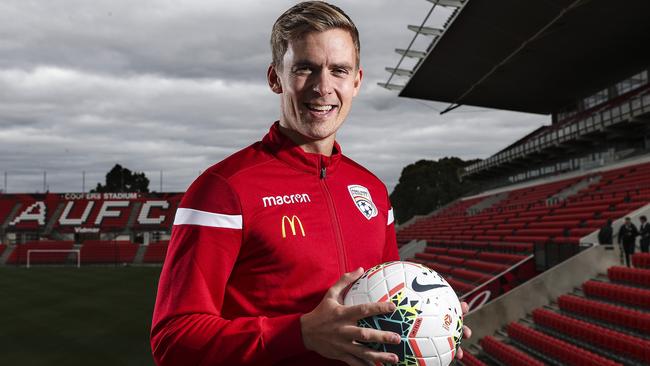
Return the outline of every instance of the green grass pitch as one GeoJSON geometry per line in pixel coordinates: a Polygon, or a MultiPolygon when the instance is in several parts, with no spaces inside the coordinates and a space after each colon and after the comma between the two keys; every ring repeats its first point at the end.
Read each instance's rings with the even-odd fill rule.
{"type": "Polygon", "coordinates": [[[70,268],[36,267],[30,268],[0,267],[0,365],[34,365],[99,366],[134,365],[143,366],[154,365],[149,346],[149,331],[160,267],[94,267],[70,268]]]}

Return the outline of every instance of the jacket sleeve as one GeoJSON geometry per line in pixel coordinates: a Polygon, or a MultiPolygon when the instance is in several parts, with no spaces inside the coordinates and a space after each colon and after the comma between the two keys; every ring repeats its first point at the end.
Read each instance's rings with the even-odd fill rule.
{"type": "Polygon", "coordinates": [[[598,238],[599,244],[605,244],[604,242],[606,237],[605,228],[603,227],[601,227],[598,232],[598,238]]]}
{"type": "Polygon", "coordinates": [[[394,214],[393,209],[388,196],[387,198],[389,205],[387,224],[386,226],[385,243],[383,255],[383,262],[393,261],[400,260],[398,251],[396,238],[394,214]]]}
{"type": "Polygon", "coordinates": [[[623,240],[623,230],[624,226],[622,225],[621,225],[618,232],[617,237],[618,243],[621,244],[623,240]]]}
{"type": "Polygon", "coordinates": [[[198,178],[188,190],[177,210],[168,251],[160,278],[152,322],[151,343],[154,359],[159,366],[194,365],[268,365],[305,351],[300,328],[300,314],[291,314],[275,317],[258,316],[227,319],[220,317],[226,286],[242,244],[243,217],[238,197],[225,180],[209,170],[198,178]]]}

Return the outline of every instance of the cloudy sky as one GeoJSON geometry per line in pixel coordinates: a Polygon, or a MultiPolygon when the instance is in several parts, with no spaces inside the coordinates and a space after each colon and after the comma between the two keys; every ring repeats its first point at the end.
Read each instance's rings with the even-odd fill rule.
{"type": "MultiPolygon", "coordinates": [[[[0,174],[7,172],[8,192],[34,192],[43,190],[43,171],[47,172],[47,187],[52,192],[82,191],[82,172],[86,172],[86,190],[94,186],[115,163],[147,173],[153,190],[159,190],[162,170],[164,191],[183,191],[200,172],[230,154],[260,139],[278,117],[279,99],[267,87],[265,75],[270,59],[268,40],[272,23],[293,1],[225,1],[109,0],[105,1],[69,0],[44,1],[4,0],[0,3],[0,174]]],[[[337,137],[345,154],[375,172],[392,191],[404,166],[420,159],[436,159],[446,156],[485,158],[549,120],[545,116],[463,107],[440,117],[439,112],[446,105],[397,97],[396,93],[376,86],[389,78],[383,67],[396,65],[400,58],[393,49],[406,47],[414,35],[405,25],[421,23],[432,4],[424,0],[402,1],[375,0],[371,1],[332,1],[350,14],[361,32],[364,83],[351,113],[337,137]]],[[[439,26],[450,13],[446,8],[438,7],[426,25],[439,26]]],[[[431,39],[418,37],[413,48],[423,50],[431,39]]],[[[413,62],[408,60],[401,67],[413,67],[413,62]]],[[[4,177],[0,175],[0,188],[4,189],[4,177]]]]}

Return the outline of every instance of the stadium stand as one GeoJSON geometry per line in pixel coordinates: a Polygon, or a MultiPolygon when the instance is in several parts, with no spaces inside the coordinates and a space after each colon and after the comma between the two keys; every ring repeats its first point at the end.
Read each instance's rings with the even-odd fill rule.
{"type": "Polygon", "coordinates": [[[4,195],[0,195],[0,224],[1,226],[4,222],[4,221],[9,215],[12,210],[16,204],[16,201],[13,199],[9,199],[4,195]]]}
{"type": "Polygon", "coordinates": [[[488,336],[481,339],[480,344],[485,352],[507,365],[528,366],[526,365],[537,366],[542,366],[545,364],[537,360],[512,346],[504,343],[491,336],[488,336]]]}
{"type": "Polygon", "coordinates": [[[182,197],[182,193],[143,194],[139,193],[128,193],[123,197],[89,193],[90,194],[51,194],[5,194],[0,197],[0,223],[7,221],[6,232],[26,231],[43,232],[48,224],[51,224],[54,231],[61,234],[72,233],[79,228],[96,228],[102,233],[128,231],[131,222],[134,229],[141,231],[161,230],[166,231],[170,230],[174,215],[179,202],[182,197]],[[15,207],[20,207],[12,216],[11,212],[15,207]]]}
{"type": "MultiPolygon", "coordinates": [[[[506,333],[498,331],[499,340],[492,336],[483,337],[479,343],[481,347],[473,347],[475,358],[490,359],[502,364],[511,365],[535,364],[539,362],[553,364],[559,363],[575,365],[611,365],[622,364],[633,365],[650,364],[650,281],[650,268],[631,268],[614,266],[607,269],[607,274],[584,282],[581,288],[572,293],[559,296],[556,302],[543,307],[534,309],[529,317],[509,324],[505,327],[506,333]]],[[[646,253],[638,253],[633,256],[634,263],[640,264],[643,258],[649,257],[646,253]]]]}
{"type": "MultiPolygon", "coordinates": [[[[398,91],[400,96],[449,104],[441,115],[465,105],[551,115],[550,125],[542,125],[491,156],[465,167],[459,177],[475,182],[485,192],[459,200],[399,228],[397,234],[400,251],[442,273],[453,287],[460,283],[462,298],[477,300],[476,292],[489,294],[493,284],[506,282],[528,261],[494,257],[506,255],[534,256],[534,269],[545,272],[522,285],[521,291],[509,291],[465,316],[482,339],[465,342],[465,353],[474,356],[461,364],[473,364],[473,360],[492,365],[548,364],[553,365],[650,365],[650,347],[648,334],[650,254],[636,254],[631,258],[635,268],[620,267],[619,246],[597,245],[597,231],[612,219],[612,241],[617,242],[617,230],[623,217],[630,216],[636,224],[640,215],[650,214],[650,63],[646,50],[650,34],[647,30],[648,1],[629,1],[625,7],[606,1],[577,2],[561,1],[552,9],[547,2],[499,2],[487,1],[443,2],[454,9],[438,35],[420,42],[420,47],[430,42],[421,53],[411,49],[415,42],[397,52],[417,59],[412,70],[402,57],[396,67],[386,68],[391,77],[379,86],[398,91]],[[487,19],[519,37],[516,41],[501,32],[485,32],[486,24],[475,19],[487,19]],[[619,13],[618,19],[603,22],[598,14],[619,13]],[[622,44],[619,39],[633,40],[622,44]]],[[[431,33],[411,26],[417,36],[431,33]]]]}
{"type": "MultiPolygon", "coordinates": [[[[27,261],[27,255],[30,250],[68,250],[73,249],[73,241],[41,241],[39,242],[30,242],[16,246],[8,258],[6,264],[24,265],[27,261]]],[[[46,253],[32,253],[30,256],[30,263],[47,264],[64,264],[70,255],[70,252],[48,252],[46,253]]]]}
{"type": "MultiPolygon", "coordinates": [[[[183,195],[176,195],[168,198],[170,199],[164,200],[154,201],[155,205],[151,206],[145,218],[145,212],[141,212],[138,216],[138,218],[134,223],[134,230],[145,230],[157,227],[163,227],[167,228],[171,227],[174,218],[173,214],[177,208],[183,195]],[[160,206],[161,202],[165,204],[165,206],[160,206]],[[160,220],[163,216],[165,219],[160,220]],[[158,218],[156,219],[149,219],[151,218],[158,218]]],[[[139,199],[139,205],[145,205],[147,200],[145,199],[139,199]]]]}
{"type": "Polygon", "coordinates": [[[536,351],[544,354],[563,363],[571,365],[593,365],[597,364],[602,365],[620,365],[620,364],[599,356],[567,342],[555,338],[544,333],[517,323],[512,323],[507,327],[508,336],[513,340],[524,346],[536,351]]]}
{"type": "MultiPolygon", "coordinates": [[[[3,245],[1,255],[6,248],[8,255],[0,256],[4,264],[21,265],[26,264],[26,254],[31,249],[79,249],[82,264],[134,263],[134,261],[146,263],[162,263],[167,249],[165,239],[169,237],[176,209],[182,197],[182,193],[153,193],[149,194],[137,193],[67,193],[59,194],[47,193],[45,194],[0,194],[0,241],[3,245]],[[139,253],[145,254],[141,257],[137,257],[139,253]],[[146,245],[140,250],[140,244],[146,245]]],[[[73,253],[38,253],[33,256],[32,264],[68,264],[72,262],[73,253]]]]}
{"type": "Polygon", "coordinates": [[[460,364],[467,366],[486,366],[487,364],[469,352],[468,353],[465,349],[464,351],[464,355],[462,361],[459,361],[460,364]]]}
{"type": "MultiPolygon", "coordinates": [[[[443,274],[460,295],[465,295],[533,254],[536,246],[559,251],[556,263],[578,252],[580,241],[583,237],[595,232],[609,219],[616,220],[645,205],[650,203],[650,162],[618,168],[582,174],[574,177],[481,196],[455,202],[429,217],[422,218],[398,230],[397,234],[399,246],[404,245],[412,240],[425,240],[427,244],[423,251],[414,255],[413,261],[426,265],[443,274]],[[575,187],[582,187],[560,201],[556,196],[575,187]],[[483,201],[494,202],[481,210],[470,209],[483,201]]],[[[521,265],[514,285],[533,277],[537,272],[533,260],[521,265]]]]}
{"type": "Polygon", "coordinates": [[[163,242],[150,243],[147,248],[145,254],[143,258],[143,263],[162,263],[165,258],[168,246],[168,241],[161,241],[163,242]]]}
{"type": "Polygon", "coordinates": [[[86,241],[81,248],[81,264],[112,263],[133,263],[138,247],[139,246],[130,242],[120,241],[86,241]]]}
{"type": "Polygon", "coordinates": [[[633,265],[638,268],[643,268],[650,269],[650,253],[636,253],[632,258],[633,265]]]}

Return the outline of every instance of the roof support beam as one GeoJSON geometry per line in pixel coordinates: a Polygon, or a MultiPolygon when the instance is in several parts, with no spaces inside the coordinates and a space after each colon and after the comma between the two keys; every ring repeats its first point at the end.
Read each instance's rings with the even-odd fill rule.
{"type": "Polygon", "coordinates": [[[393,74],[400,76],[405,76],[409,77],[412,76],[413,72],[412,70],[400,69],[396,68],[386,67],[385,70],[390,73],[393,74]]]}
{"type": "Polygon", "coordinates": [[[460,8],[463,4],[464,0],[426,0],[428,1],[435,4],[442,6],[449,7],[453,7],[460,8]]]}
{"type": "Polygon", "coordinates": [[[395,49],[395,52],[403,56],[409,57],[412,58],[419,58],[421,59],[426,57],[426,53],[421,51],[408,50],[402,49],[395,49]]]}
{"type": "Polygon", "coordinates": [[[404,86],[402,85],[393,84],[385,83],[378,82],[377,85],[389,90],[395,90],[399,91],[403,89],[404,86]]]}
{"type": "Polygon", "coordinates": [[[436,28],[430,27],[422,27],[414,25],[408,25],[407,28],[412,31],[423,35],[436,37],[441,35],[443,33],[443,29],[436,28]]]}

